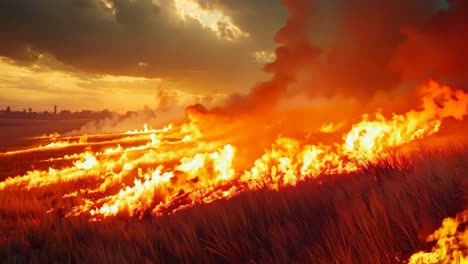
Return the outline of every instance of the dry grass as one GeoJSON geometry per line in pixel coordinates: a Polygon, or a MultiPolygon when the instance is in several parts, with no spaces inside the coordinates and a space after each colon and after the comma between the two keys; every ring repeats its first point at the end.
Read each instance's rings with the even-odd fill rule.
{"type": "MultiPolygon", "coordinates": [[[[362,171],[356,174],[323,176],[320,182],[316,180],[278,191],[261,190],[243,194],[232,199],[194,207],[171,216],[157,218],[148,216],[140,220],[123,216],[108,219],[102,222],[89,222],[85,217],[63,218],[63,212],[57,211],[53,214],[43,213],[52,207],[70,208],[77,201],[60,198],[67,186],[57,186],[53,189],[24,192],[0,192],[0,258],[6,263],[225,263],[396,263],[407,258],[413,251],[432,246],[423,243],[421,239],[438,227],[442,219],[462,210],[465,204],[468,169],[468,150],[454,150],[447,152],[423,150],[416,155],[405,157],[395,155],[377,162],[362,164],[362,171]]],[[[87,184],[83,180],[66,184],[76,185],[87,184]]]]}

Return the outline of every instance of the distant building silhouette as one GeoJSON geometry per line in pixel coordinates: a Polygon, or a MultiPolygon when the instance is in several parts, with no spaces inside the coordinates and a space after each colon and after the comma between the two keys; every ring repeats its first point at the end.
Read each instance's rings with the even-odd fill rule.
{"type": "Polygon", "coordinates": [[[95,120],[100,119],[109,118],[113,116],[118,116],[118,114],[107,109],[100,111],[87,110],[77,111],[63,110],[58,113],[58,106],[54,104],[54,113],[49,113],[48,111],[40,112],[33,112],[33,108],[24,108],[20,110],[16,111],[12,111],[11,107],[7,106],[5,110],[0,110],[0,118],[6,118],[29,119],[45,120],[50,119],[56,120],[75,119],[82,119],[95,120]]]}

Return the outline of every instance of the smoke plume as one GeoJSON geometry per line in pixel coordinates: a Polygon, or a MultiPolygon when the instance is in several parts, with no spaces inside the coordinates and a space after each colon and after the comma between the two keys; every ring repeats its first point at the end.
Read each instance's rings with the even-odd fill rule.
{"type": "Polygon", "coordinates": [[[402,30],[406,36],[404,41],[400,45],[397,52],[392,61],[392,66],[402,71],[404,81],[429,78],[450,84],[468,91],[468,50],[465,48],[468,47],[468,2],[464,0],[451,0],[446,10],[441,10],[421,24],[406,27],[402,30]]]}
{"type": "MultiPolygon", "coordinates": [[[[463,32],[467,32],[468,24],[466,20],[468,5],[464,0],[454,0],[447,2],[440,0],[385,0],[381,1],[361,0],[314,1],[306,0],[283,0],[282,4],[288,9],[289,17],[284,27],[276,34],[275,41],[280,46],[275,50],[276,61],[265,66],[265,70],[272,75],[271,79],[255,86],[247,96],[234,98],[222,108],[213,109],[212,113],[240,113],[263,112],[272,110],[282,101],[287,101],[290,97],[307,95],[314,98],[322,96],[331,98],[337,96],[351,98],[370,105],[377,105],[374,98],[389,98],[408,94],[422,82],[433,79],[467,89],[468,55],[465,48],[468,44],[468,39],[463,32]]],[[[189,113],[207,111],[199,105],[187,109],[189,113]]]]}

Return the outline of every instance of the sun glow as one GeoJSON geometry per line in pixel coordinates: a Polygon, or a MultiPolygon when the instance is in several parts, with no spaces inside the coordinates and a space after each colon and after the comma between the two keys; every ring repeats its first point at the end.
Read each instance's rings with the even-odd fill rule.
{"type": "Polygon", "coordinates": [[[175,4],[178,14],[183,21],[187,17],[189,17],[196,20],[204,27],[210,28],[213,32],[215,32],[219,39],[225,39],[231,41],[237,39],[249,37],[249,33],[245,32],[235,25],[231,18],[225,15],[222,11],[218,10],[214,10],[204,9],[200,6],[198,2],[194,0],[175,0],[175,4]]]}
{"type": "Polygon", "coordinates": [[[113,16],[117,15],[116,14],[116,11],[113,1],[107,0],[101,0],[102,5],[106,8],[106,10],[110,11],[113,16]]]}
{"type": "Polygon", "coordinates": [[[262,51],[257,51],[254,53],[254,57],[256,61],[262,64],[266,64],[274,62],[276,59],[276,54],[272,51],[268,51],[260,50],[262,51]]]}

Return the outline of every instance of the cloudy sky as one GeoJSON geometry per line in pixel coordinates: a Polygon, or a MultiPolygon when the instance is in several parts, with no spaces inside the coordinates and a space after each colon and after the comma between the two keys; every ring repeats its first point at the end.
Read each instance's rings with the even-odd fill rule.
{"type": "Polygon", "coordinates": [[[132,110],[160,103],[160,96],[177,97],[176,101],[211,100],[233,93],[245,93],[258,81],[267,77],[262,70],[262,64],[272,59],[274,33],[284,24],[287,13],[277,0],[240,1],[234,0],[53,0],[1,0],[0,5],[0,108],[4,109],[8,105],[17,109],[32,107],[39,110],[49,110],[55,104],[74,110],[107,108],[119,111],[132,110]]]}
{"type": "Polygon", "coordinates": [[[313,96],[332,96],[336,94],[359,97],[368,96],[379,90],[390,90],[426,79],[436,79],[468,89],[467,23],[468,3],[462,0],[186,0],[0,0],[0,109],[10,106],[14,109],[32,108],[39,111],[52,110],[52,105],[73,110],[107,108],[119,112],[140,109],[147,105],[154,108],[173,104],[218,103],[235,94],[245,95],[258,101],[273,100],[299,90],[313,96]]]}

